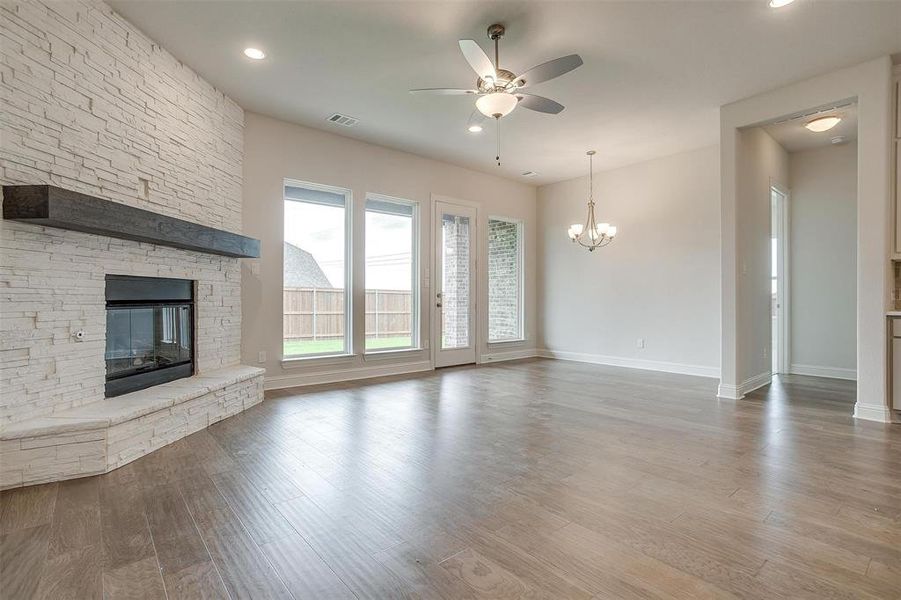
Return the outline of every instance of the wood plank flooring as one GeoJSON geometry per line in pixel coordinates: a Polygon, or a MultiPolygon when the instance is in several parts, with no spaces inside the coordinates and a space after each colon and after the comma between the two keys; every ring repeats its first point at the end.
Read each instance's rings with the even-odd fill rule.
{"type": "Polygon", "coordinates": [[[9,491],[0,494],[0,596],[4,598],[192,598],[399,599],[528,598],[532,599],[671,598],[901,598],[901,427],[852,420],[853,382],[789,376],[739,402],[717,401],[712,379],[537,359],[370,381],[266,393],[266,402],[106,475],[9,491]]]}

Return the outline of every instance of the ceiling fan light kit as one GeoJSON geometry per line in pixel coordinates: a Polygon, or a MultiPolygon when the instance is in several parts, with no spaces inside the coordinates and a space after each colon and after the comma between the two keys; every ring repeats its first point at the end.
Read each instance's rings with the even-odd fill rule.
{"type": "MultiPolygon", "coordinates": [[[[562,57],[538,65],[518,75],[511,71],[501,68],[499,62],[499,42],[505,33],[505,26],[493,23],[487,30],[488,37],[494,42],[494,63],[475,40],[458,40],[463,56],[478,76],[475,89],[445,88],[430,88],[409,90],[413,94],[452,95],[477,95],[476,110],[486,117],[495,119],[497,126],[497,163],[500,167],[500,119],[510,114],[519,105],[531,110],[548,114],[557,114],[564,109],[563,105],[547,98],[520,92],[522,88],[544,82],[569,72],[583,64],[582,58],[575,54],[562,57]]],[[[482,124],[472,116],[467,128],[474,133],[482,131],[482,124]]]]}
{"type": "Polygon", "coordinates": [[[496,92],[480,96],[476,102],[476,106],[481,113],[488,117],[492,117],[498,119],[507,115],[517,106],[518,101],[516,97],[510,94],[503,92],[496,92]]]}

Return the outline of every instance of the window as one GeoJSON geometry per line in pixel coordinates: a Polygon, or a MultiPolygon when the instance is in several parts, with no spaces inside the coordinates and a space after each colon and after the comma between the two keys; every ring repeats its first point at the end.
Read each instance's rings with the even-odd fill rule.
{"type": "Polygon", "coordinates": [[[522,258],[522,222],[500,218],[488,218],[488,283],[489,291],[488,318],[489,342],[515,341],[523,339],[523,299],[522,258]]]}
{"type": "Polygon", "coordinates": [[[369,196],[366,201],[365,220],[365,346],[366,352],[413,348],[419,346],[419,331],[418,236],[417,205],[407,201],[377,196],[369,196]]]}
{"type": "Polygon", "coordinates": [[[350,191],[304,183],[287,181],[284,190],[284,211],[283,355],[289,357],[341,354],[350,352],[350,295],[345,291],[349,289],[350,273],[349,265],[350,191]]]}

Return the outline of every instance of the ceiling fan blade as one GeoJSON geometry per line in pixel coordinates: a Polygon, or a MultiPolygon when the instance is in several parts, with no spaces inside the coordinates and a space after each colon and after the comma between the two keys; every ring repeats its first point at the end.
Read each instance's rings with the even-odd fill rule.
{"type": "Polygon", "coordinates": [[[478,75],[483,79],[491,78],[492,81],[496,81],[497,77],[495,68],[488,56],[474,40],[459,40],[459,46],[466,60],[478,75]]]}
{"type": "Polygon", "coordinates": [[[556,101],[540,96],[522,93],[517,93],[516,96],[519,100],[518,105],[539,112],[550,114],[557,114],[564,110],[564,106],[556,101]]]}
{"type": "Polygon", "coordinates": [[[478,90],[448,88],[426,88],[422,89],[410,89],[408,93],[415,94],[450,95],[473,95],[478,94],[478,90]]]}
{"type": "Polygon", "coordinates": [[[583,64],[583,61],[578,54],[572,54],[543,63],[530,69],[517,77],[510,83],[522,82],[518,87],[524,87],[544,82],[562,75],[577,68],[583,64]]]}

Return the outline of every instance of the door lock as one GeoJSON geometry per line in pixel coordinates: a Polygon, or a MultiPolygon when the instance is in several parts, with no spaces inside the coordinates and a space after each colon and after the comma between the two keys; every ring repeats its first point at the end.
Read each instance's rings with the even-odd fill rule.
{"type": "Polygon", "coordinates": [[[441,308],[442,306],[442,293],[438,292],[436,295],[437,298],[436,307],[441,308]]]}

